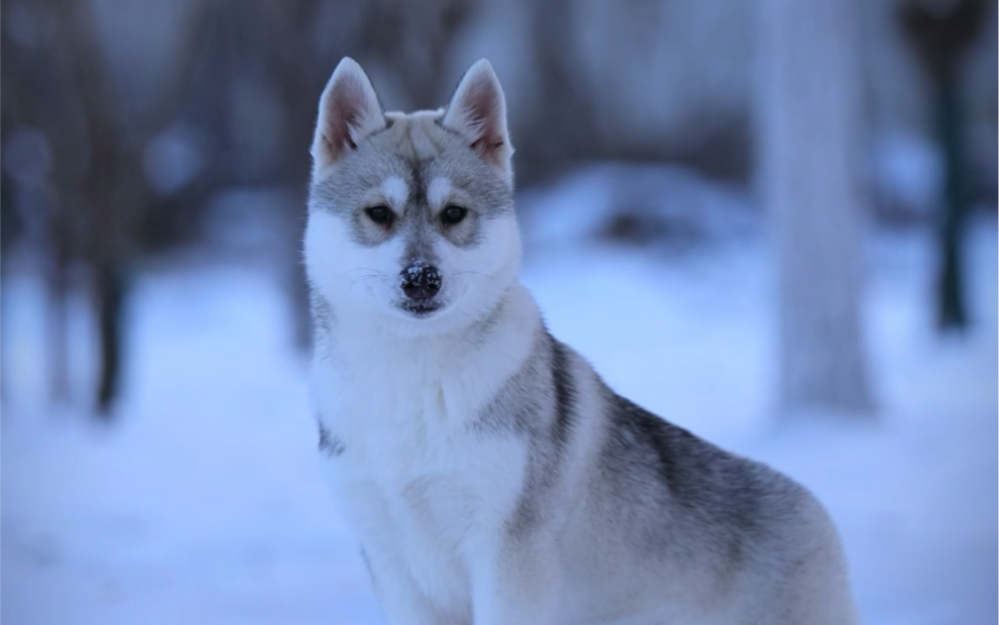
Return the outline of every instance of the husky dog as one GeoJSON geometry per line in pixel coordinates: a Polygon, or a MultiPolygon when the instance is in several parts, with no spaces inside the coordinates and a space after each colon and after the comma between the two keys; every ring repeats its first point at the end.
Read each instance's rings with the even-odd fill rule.
{"type": "Polygon", "coordinates": [[[304,254],[312,296],[315,344],[310,383],[326,470],[360,542],[387,619],[392,625],[769,624],[845,625],[856,622],[838,535],[824,509],[803,487],[763,465],[731,455],[615,394],[580,355],[548,334],[534,299],[517,280],[521,248],[513,201],[513,174],[503,92],[489,62],[480,59],[465,73],[446,108],[409,114],[385,112],[360,65],[346,57],[336,68],[321,98],[312,154],[313,166],[304,254]]]}

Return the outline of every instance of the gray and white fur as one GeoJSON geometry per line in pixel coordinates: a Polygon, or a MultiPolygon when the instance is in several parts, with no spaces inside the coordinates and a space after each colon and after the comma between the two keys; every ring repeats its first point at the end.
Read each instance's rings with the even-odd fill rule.
{"type": "Polygon", "coordinates": [[[856,622],[840,541],[826,511],[802,486],[763,465],[725,452],[615,394],[576,352],[549,335],[533,298],[517,280],[521,250],[513,202],[512,154],[502,89],[488,61],[480,60],[467,71],[445,109],[408,114],[384,112],[365,73],[352,59],[341,61],[320,100],[304,253],[317,333],[309,386],[320,425],[320,451],[334,491],[357,532],[388,622],[394,625],[773,624],[849,625],[856,622]]]}

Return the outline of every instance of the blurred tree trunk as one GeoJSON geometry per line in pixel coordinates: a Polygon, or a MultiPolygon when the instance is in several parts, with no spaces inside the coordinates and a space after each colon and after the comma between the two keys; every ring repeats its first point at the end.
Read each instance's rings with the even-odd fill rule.
{"type": "Polygon", "coordinates": [[[761,190],[766,208],[774,223],[779,273],[780,402],[784,413],[813,408],[870,413],[873,407],[863,346],[860,312],[862,249],[862,221],[859,173],[862,110],[858,18],[853,0],[763,0],[760,27],[762,88],[759,99],[761,190]]]}
{"type": "MultiPolygon", "coordinates": [[[[15,132],[39,132],[44,138],[44,150],[50,161],[41,180],[16,180],[5,175],[3,191],[11,205],[5,209],[13,212],[14,197],[18,196],[19,211],[32,211],[31,222],[43,225],[40,229],[32,229],[37,239],[30,242],[30,251],[39,261],[47,293],[47,307],[45,323],[48,355],[49,391],[54,400],[67,399],[69,386],[66,311],[70,282],[68,274],[76,253],[74,224],[79,220],[68,208],[62,191],[78,184],[82,176],[81,159],[72,157],[80,154],[81,118],[63,103],[75,99],[66,79],[73,74],[68,67],[69,55],[66,46],[56,45],[54,35],[48,38],[37,34],[33,41],[23,34],[12,36],[8,33],[0,39],[3,62],[1,101],[3,137],[6,141],[15,132]]],[[[38,22],[50,27],[57,21],[50,13],[34,16],[38,22]]],[[[3,252],[7,253],[6,243],[15,240],[5,232],[3,252]]]]}
{"type": "Polygon", "coordinates": [[[936,120],[937,131],[943,147],[945,169],[944,196],[938,230],[938,237],[941,254],[937,288],[938,293],[937,322],[942,329],[954,328],[963,330],[968,322],[962,260],[962,236],[968,208],[966,189],[966,174],[963,156],[963,118],[957,86],[954,80],[944,80],[937,87],[936,120]]]}
{"type": "Polygon", "coordinates": [[[70,259],[64,252],[66,245],[60,244],[55,251],[56,257],[52,263],[51,275],[48,280],[50,294],[48,308],[49,308],[48,329],[50,353],[49,367],[51,374],[50,380],[52,397],[59,402],[69,400],[69,360],[67,322],[68,295],[70,288],[68,272],[70,259]]]}
{"type": "Polygon", "coordinates": [[[535,51],[539,77],[537,100],[540,104],[535,123],[545,138],[539,141],[524,141],[517,150],[518,172],[518,183],[526,186],[561,173],[572,163],[587,159],[600,152],[596,137],[593,101],[581,77],[584,73],[581,59],[573,51],[575,47],[572,29],[564,24],[572,24],[578,9],[572,0],[548,0],[537,3],[531,10],[532,17],[530,41],[535,51]]]}
{"type": "Polygon", "coordinates": [[[294,346],[307,351],[312,345],[312,321],[309,312],[309,296],[304,264],[301,257],[302,242],[307,215],[306,205],[311,159],[308,148],[314,131],[319,97],[328,78],[327,71],[319,60],[315,39],[301,36],[314,28],[323,6],[315,0],[298,0],[284,5],[275,13],[275,7],[265,2],[256,8],[262,14],[270,12],[264,36],[268,48],[280,49],[280,54],[269,51],[264,58],[267,77],[276,85],[285,119],[284,128],[285,135],[284,154],[277,172],[277,182],[287,189],[290,203],[283,209],[291,211],[290,218],[282,220],[286,227],[280,234],[283,251],[281,256],[287,263],[284,268],[292,314],[294,346]]]}
{"type": "Polygon", "coordinates": [[[963,329],[968,323],[962,259],[963,233],[969,207],[968,174],[964,156],[965,111],[961,100],[960,71],[963,66],[964,54],[978,31],[984,15],[985,4],[983,0],[925,0],[921,2],[910,1],[900,7],[900,19],[930,79],[935,100],[935,128],[944,159],[944,196],[941,200],[939,217],[937,221],[940,262],[937,283],[937,322],[941,329],[963,329]]]}
{"type": "Polygon", "coordinates": [[[138,137],[125,121],[109,68],[102,54],[89,6],[81,2],[64,5],[64,26],[71,35],[74,62],[73,69],[78,87],[78,103],[84,113],[88,148],[88,170],[80,191],[88,215],[86,252],[93,275],[91,292],[98,319],[99,362],[96,402],[99,415],[107,417],[118,393],[123,349],[122,310],[128,291],[128,282],[125,278],[131,252],[136,251],[136,219],[140,211],[145,183],[138,137]]]}

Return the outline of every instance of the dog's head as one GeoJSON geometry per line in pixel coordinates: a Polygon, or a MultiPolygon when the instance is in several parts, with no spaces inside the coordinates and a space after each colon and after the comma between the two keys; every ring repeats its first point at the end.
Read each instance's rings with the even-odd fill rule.
{"type": "Polygon", "coordinates": [[[305,246],[305,262],[311,286],[341,314],[359,314],[369,318],[383,318],[396,327],[424,332],[465,326],[490,314],[517,277],[520,255],[520,240],[513,207],[512,147],[507,133],[504,95],[491,65],[483,58],[466,72],[445,109],[408,114],[384,112],[367,76],[356,62],[346,57],[336,68],[320,100],[318,122],[312,147],[313,165],[305,246]]]}

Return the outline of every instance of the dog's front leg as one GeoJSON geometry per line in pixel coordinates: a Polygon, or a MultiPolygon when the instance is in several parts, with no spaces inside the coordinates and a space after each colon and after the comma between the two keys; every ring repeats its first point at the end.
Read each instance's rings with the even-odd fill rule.
{"type": "Polygon", "coordinates": [[[505,542],[492,552],[492,557],[482,558],[473,571],[473,603],[474,625],[550,625],[556,621],[561,585],[561,571],[556,557],[554,541],[548,537],[534,537],[530,540],[505,542]]]}

